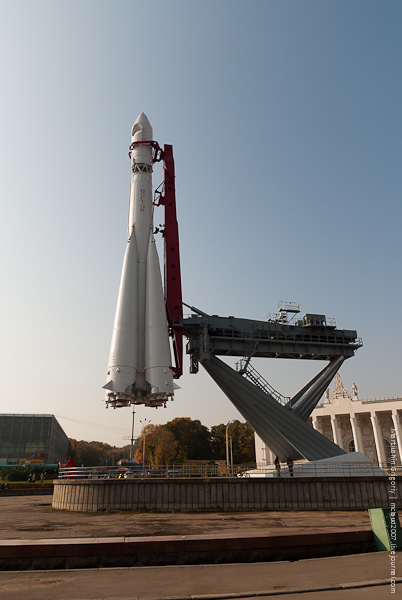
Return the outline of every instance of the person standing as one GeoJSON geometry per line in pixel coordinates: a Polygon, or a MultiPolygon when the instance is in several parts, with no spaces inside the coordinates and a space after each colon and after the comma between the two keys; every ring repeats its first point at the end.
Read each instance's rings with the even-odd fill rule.
{"type": "Polygon", "coordinates": [[[277,455],[274,462],[277,474],[277,477],[279,477],[281,476],[280,471],[280,462],[278,457],[277,455]]]}
{"type": "Polygon", "coordinates": [[[77,465],[76,466],[76,462],[73,457],[72,459],[69,455],[68,460],[64,467],[66,470],[66,468],[70,468],[69,472],[68,470],[67,478],[74,477],[74,469],[77,465]]]}
{"type": "Polygon", "coordinates": [[[294,463],[292,458],[288,454],[287,460],[287,464],[289,469],[289,473],[292,478],[293,476],[293,467],[294,463]]]}

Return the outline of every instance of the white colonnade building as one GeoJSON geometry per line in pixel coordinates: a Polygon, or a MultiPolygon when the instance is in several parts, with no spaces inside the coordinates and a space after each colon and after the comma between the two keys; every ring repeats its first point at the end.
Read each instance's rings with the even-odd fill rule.
{"type": "MultiPolygon", "coordinates": [[[[347,452],[361,452],[370,459],[383,465],[391,463],[391,448],[396,446],[396,464],[401,465],[402,431],[400,418],[402,414],[402,398],[367,399],[363,400],[359,399],[357,386],[353,383],[351,396],[346,390],[338,373],[335,377],[333,390],[330,398],[328,389],[323,398],[314,410],[308,420],[309,424],[326,437],[338,445],[347,452]]],[[[256,460],[258,464],[270,464],[274,462],[275,456],[266,444],[256,434],[256,460]]]]}

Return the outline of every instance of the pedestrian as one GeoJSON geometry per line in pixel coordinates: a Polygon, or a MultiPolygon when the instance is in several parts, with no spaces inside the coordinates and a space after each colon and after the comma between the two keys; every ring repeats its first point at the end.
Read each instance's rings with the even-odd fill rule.
{"type": "Polygon", "coordinates": [[[281,467],[280,466],[280,462],[278,457],[277,455],[274,462],[277,473],[278,478],[279,477],[281,476],[280,471],[281,467]]]}
{"type": "Polygon", "coordinates": [[[288,454],[287,460],[287,464],[289,469],[289,473],[292,478],[293,476],[293,459],[288,454]]]}
{"type": "Polygon", "coordinates": [[[67,478],[74,477],[74,470],[77,465],[76,466],[76,462],[73,458],[69,456],[68,459],[67,463],[66,463],[64,468],[70,468],[69,472],[68,470],[67,478]]]}

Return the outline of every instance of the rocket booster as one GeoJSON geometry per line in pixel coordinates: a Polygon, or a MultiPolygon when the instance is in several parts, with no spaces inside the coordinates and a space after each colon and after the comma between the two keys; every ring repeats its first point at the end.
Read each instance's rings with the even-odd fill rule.
{"type": "Polygon", "coordinates": [[[152,181],[153,161],[152,148],[153,130],[145,114],[140,113],[132,128],[131,179],[128,224],[128,240],[123,265],[112,338],[106,384],[106,404],[115,407],[128,406],[132,404],[143,404],[157,407],[165,404],[174,391],[173,375],[165,304],[159,262],[153,231],[153,206],[152,181]]]}

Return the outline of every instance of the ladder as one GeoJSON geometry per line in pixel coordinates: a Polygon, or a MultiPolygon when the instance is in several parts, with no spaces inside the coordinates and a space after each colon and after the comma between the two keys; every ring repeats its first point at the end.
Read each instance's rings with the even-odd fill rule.
{"type": "Polygon", "coordinates": [[[268,394],[274,398],[277,402],[284,406],[288,404],[290,397],[284,396],[274,389],[265,379],[250,363],[250,356],[240,360],[236,364],[236,369],[242,376],[246,376],[248,380],[252,382],[255,386],[261,389],[264,393],[268,394]]]}

